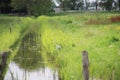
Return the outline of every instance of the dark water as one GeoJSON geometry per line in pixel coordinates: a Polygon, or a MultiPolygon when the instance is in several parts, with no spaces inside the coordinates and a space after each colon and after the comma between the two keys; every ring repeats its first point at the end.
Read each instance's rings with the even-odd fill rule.
{"type": "Polygon", "coordinates": [[[29,33],[23,38],[20,46],[16,56],[15,56],[13,60],[9,63],[7,71],[5,75],[4,80],[59,80],[58,73],[57,69],[49,66],[54,63],[51,62],[53,61],[47,61],[47,60],[45,61],[42,55],[41,50],[42,50],[41,48],[40,39],[38,35],[37,37],[35,32],[31,32],[29,33]]]}

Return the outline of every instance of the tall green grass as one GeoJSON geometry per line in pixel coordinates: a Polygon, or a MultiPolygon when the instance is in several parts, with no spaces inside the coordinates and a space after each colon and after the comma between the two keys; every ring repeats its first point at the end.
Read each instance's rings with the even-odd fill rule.
{"type": "Polygon", "coordinates": [[[16,54],[19,48],[21,41],[24,36],[28,31],[31,24],[32,21],[33,23],[33,19],[28,17],[20,17],[6,16],[0,16],[0,22],[1,20],[0,25],[0,52],[12,51],[7,61],[8,64],[9,62],[16,54]]]}
{"type": "Polygon", "coordinates": [[[38,22],[41,23],[41,40],[47,52],[47,54],[53,56],[53,58],[55,62],[55,64],[59,69],[60,76],[62,80],[83,80],[82,69],[81,51],[86,50],[89,52],[90,68],[89,66],[90,72],[90,79],[94,79],[99,80],[99,79],[106,80],[110,79],[119,80],[120,62],[119,63],[120,50],[119,52],[120,44],[120,35],[119,23],[114,23],[110,22],[101,24],[87,24],[88,21],[93,20],[102,20],[102,19],[107,22],[111,16],[115,16],[120,14],[108,13],[86,13],[82,14],[78,13],[70,14],[66,15],[58,16],[51,17],[41,16],[38,18],[38,22]],[[60,47],[61,45],[61,49],[57,49],[58,44],[60,47]],[[115,75],[115,76],[112,75],[116,74],[115,75]]]}
{"type": "Polygon", "coordinates": [[[0,16],[0,51],[8,51],[12,45],[14,45],[15,42],[22,36],[24,32],[29,26],[32,21],[31,20],[33,19],[29,18],[15,17],[4,16],[0,16]]]}
{"type": "MultiPolygon", "coordinates": [[[[32,23],[34,19],[27,17],[21,17],[5,16],[0,16],[0,52],[2,52],[6,51],[4,52],[9,51],[13,50],[12,51],[8,58],[7,59],[7,64],[9,64],[9,63],[13,58],[15,56],[19,49],[20,45],[21,42],[23,37],[29,32],[29,28],[31,27],[31,23],[32,23]]],[[[2,74],[2,78],[0,79],[3,79],[5,75],[7,70],[7,66],[4,67],[4,72],[2,74]]],[[[1,56],[0,59],[1,61],[1,56]]]]}
{"type": "MultiPolygon", "coordinates": [[[[46,56],[46,55],[51,57],[54,62],[55,65],[58,69],[61,80],[83,80],[82,69],[81,51],[86,50],[89,52],[89,58],[90,64],[89,68],[90,72],[90,79],[93,80],[93,79],[100,80],[111,80],[111,79],[115,80],[119,80],[120,68],[120,61],[119,63],[120,57],[120,49],[119,51],[120,45],[120,24],[118,23],[111,23],[109,19],[113,16],[120,15],[116,13],[90,13],[86,12],[88,13],[73,13],[56,16],[41,16],[37,18],[37,20],[30,18],[26,18],[20,17],[22,18],[15,17],[15,18],[11,20],[7,19],[9,21],[5,24],[3,24],[5,21],[2,23],[0,23],[0,51],[5,51],[11,47],[18,39],[22,39],[25,34],[25,31],[27,34],[27,30],[29,33],[30,26],[33,30],[37,26],[38,28],[37,33],[39,37],[38,39],[38,43],[42,44],[42,49],[45,49],[42,51],[42,55],[46,56]],[[94,24],[88,24],[91,20],[96,21],[98,21],[94,24]],[[100,19],[100,24],[99,22],[100,19]],[[9,30],[11,29],[12,31],[9,30]]],[[[5,19],[6,20],[6,17],[4,17],[0,19],[1,20],[5,19]]]]}

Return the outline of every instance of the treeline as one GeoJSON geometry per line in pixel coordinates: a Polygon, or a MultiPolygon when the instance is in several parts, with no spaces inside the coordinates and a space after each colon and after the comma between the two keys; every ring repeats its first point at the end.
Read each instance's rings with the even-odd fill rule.
{"type": "Polygon", "coordinates": [[[88,8],[92,6],[96,7],[96,11],[98,8],[99,7],[100,7],[108,11],[115,9],[113,10],[115,10],[119,8],[120,11],[120,0],[95,0],[92,2],[89,0],[59,0],[61,4],[61,6],[63,9],[64,10],[69,10],[67,9],[74,10],[80,10],[78,9],[88,10],[88,8]]]}
{"type": "Polygon", "coordinates": [[[11,8],[10,2],[11,4],[11,0],[0,0],[0,13],[7,13],[11,12],[12,6],[11,8]]]}
{"type": "Polygon", "coordinates": [[[119,9],[120,11],[120,0],[96,0],[93,2],[92,2],[89,0],[0,0],[0,13],[25,13],[29,15],[34,15],[38,16],[36,15],[48,14],[52,11],[53,11],[54,8],[58,7],[62,9],[63,10],[80,10],[80,9],[84,10],[88,10],[88,8],[92,5],[94,5],[94,8],[95,6],[97,11],[98,7],[102,7],[101,8],[106,10],[109,11],[115,9],[113,10],[117,10],[119,9]],[[56,6],[55,3],[56,3],[60,4],[56,6]]]}
{"type": "Polygon", "coordinates": [[[24,13],[30,15],[36,15],[49,14],[50,11],[52,7],[52,1],[50,0],[0,0],[0,13],[24,13]]]}

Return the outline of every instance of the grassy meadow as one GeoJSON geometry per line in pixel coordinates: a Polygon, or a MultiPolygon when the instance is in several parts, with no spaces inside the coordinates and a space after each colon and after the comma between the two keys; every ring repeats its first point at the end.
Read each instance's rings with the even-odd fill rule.
{"type": "MultiPolygon", "coordinates": [[[[82,69],[82,51],[85,50],[89,52],[89,60],[90,64],[89,68],[90,72],[90,80],[119,80],[120,70],[120,41],[120,24],[119,22],[120,20],[116,18],[116,16],[120,16],[120,14],[116,13],[91,13],[85,12],[87,13],[68,13],[56,16],[40,16],[36,19],[25,17],[16,17],[0,16],[0,51],[4,51],[8,50],[11,46],[14,46],[15,42],[21,39],[28,30],[32,27],[32,31],[36,27],[38,27],[37,32],[40,37],[38,41],[39,42],[41,43],[44,50],[43,50],[42,54],[44,54],[51,57],[55,66],[58,68],[59,74],[61,80],[83,80],[82,69]]],[[[48,58],[48,60],[52,60],[50,59],[48,58]]]]}
{"type": "Polygon", "coordinates": [[[42,16],[39,17],[38,20],[41,24],[41,40],[48,54],[52,55],[56,65],[59,69],[61,80],[83,80],[82,69],[82,63],[81,54],[83,50],[87,50],[89,52],[90,68],[90,79],[93,80],[107,80],[111,79],[115,80],[119,80],[119,76],[120,72],[119,73],[120,67],[120,61],[119,63],[120,57],[119,59],[120,53],[120,23],[118,22],[112,22],[111,17],[119,15],[120,14],[106,13],[80,13],[76,13],[74,14],[66,14],[66,15],[50,17],[42,16]],[[60,50],[56,47],[61,46],[60,50]]]}

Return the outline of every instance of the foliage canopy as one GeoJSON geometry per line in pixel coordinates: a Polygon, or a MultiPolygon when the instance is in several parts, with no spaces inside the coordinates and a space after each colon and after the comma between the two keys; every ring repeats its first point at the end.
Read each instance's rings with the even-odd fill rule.
{"type": "Polygon", "coordinates": [[[51,0],[12,0],[12,3],[11,3],[14,8],[14,9],[18,10],[16,9],[21,9],[26,8],[27,9],[27,13],[30,15],[37,15],[48,14],[51,8],[52,3],[51,0]]]}

